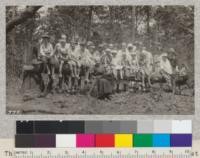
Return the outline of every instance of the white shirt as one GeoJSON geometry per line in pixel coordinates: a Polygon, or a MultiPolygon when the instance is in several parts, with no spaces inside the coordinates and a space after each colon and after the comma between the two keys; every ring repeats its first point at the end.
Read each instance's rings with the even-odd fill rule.
{"type": "Polygon", "coordinates": [[[161,58],[160,64],[161,70],[163,70],[169,74],[172,74],[173,72],[172,67],[168,59],[165,60],[165,61],[162,59],[161,58]]]}

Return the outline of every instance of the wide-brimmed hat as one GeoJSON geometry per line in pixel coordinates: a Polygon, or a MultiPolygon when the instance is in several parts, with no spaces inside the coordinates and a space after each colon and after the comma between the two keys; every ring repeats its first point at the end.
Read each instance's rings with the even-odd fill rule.
{"type": "Polygon", "coordinates": [[[108,48],[104,50],[106,51],[104,52],[110,52],[112,51],[108,48]]]}
{"type": "Polygon", "coordinates": [[[48,34],[44,34],[43,33],[42,38],[48,38],[49,40],[50,36],[48,34]]]}

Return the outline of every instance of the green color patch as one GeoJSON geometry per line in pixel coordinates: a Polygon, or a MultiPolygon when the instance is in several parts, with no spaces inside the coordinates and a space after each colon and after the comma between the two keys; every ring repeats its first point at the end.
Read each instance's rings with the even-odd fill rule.
{"type": "Polygon", "coordinates": [[[134,147],[152,147],[153,145],[153,135],[151,134],[134,134],[133,141],[134,147]]]}

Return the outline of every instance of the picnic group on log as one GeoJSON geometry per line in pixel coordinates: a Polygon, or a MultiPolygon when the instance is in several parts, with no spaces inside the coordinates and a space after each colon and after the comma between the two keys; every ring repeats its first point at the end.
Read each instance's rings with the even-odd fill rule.
{"type": "Polygon", "coordinates": [[[185,64],[179,65],[177,62],[177,54],[174,48],[170,48],[166,51],[164,51],[161,44],[157,43],[156,47],[159,53],[153,55],[142,42],[138,41],[131,43],[120,43],[115,44],[111,43],[103,43],[96,45],[91,41],[81,40],[77,39],[71,40],[68,44],[66,35],[62,34],[57,44],[53,45],[50,41],[50,37],[48,34],[44,34],[37,44],[39,45],[35,50],[36,54],[31,63],[32,67],[25,65],[24,68],[24,80],[30,74],[41,87],[42,92],[45,88],[41,74],[47,73],[50,80],[50,86],[52,90],[52,83],[55,81],[57,73],[59,80],[57,86],[59,90],[63,90],[63,83],[66,83],[67,87],[67,91],[71,93],[80,91],[85,85],[90,85],[88,91],[91,94],[95,94],[97,98],[101,99],[110,98],[110,95],[120,91],[120,85],[124,91],[133,90],[147,91],[155,82],[166,83],[168,90],[173,91],[176,87],[173,85],[178,81],[176,79],[185,81],[188,77],[187,72],[187,67],[185,64]]]}

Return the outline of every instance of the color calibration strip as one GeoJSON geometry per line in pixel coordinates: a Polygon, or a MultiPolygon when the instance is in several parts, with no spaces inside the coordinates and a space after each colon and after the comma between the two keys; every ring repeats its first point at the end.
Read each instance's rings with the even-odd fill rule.
{"type": "Polygon", "coordinates": [[[16,135],[15,140],[15,147],[20,148],[56,148],[54,147],[59,148],[66,147],[70,148],[89,147],[117,147],[121,148],[142,147],[191,147],[192,145],[192,134],[39,134],[31,135],[33,134],[29,135],[16,135]]]}
{"type": "Polygon", "coordinates": [[[190,120],[184,120],[180,121],[176,120],[171,121],[165,120],[161,120],[159,121],[94,121],[31,121],[25,122],[17,121],[17,130],[15,138],[15,146],[18,148],[39,148],[43,147],[47,148],[51,147],[55,148],[69,147],[69,148],[92,147],[117,147],[121,148],[142,147],[192,147],[192,126],[190,120]]]}

